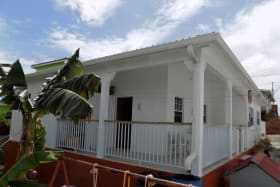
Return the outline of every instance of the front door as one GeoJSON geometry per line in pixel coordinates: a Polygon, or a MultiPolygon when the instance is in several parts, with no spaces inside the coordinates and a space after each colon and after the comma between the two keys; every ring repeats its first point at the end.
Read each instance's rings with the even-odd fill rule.
{"type": "Polygon", "coordinates": [[[119,121],[117,125],[116,147],[118,148],[125,149],[130,149],[131,139],[131,123],[130,123],[132,119],[132,110],[133,98],[131,97],[123,97],[117,99],[117,121],[119,121]]]}

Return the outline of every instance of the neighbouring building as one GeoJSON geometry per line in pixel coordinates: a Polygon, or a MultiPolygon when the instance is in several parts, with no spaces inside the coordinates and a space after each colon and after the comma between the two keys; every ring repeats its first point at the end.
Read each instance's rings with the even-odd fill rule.
{"type": "MultiPolygon", "coordinates": [[[[201,176],[221,160],[229,159],[253,146],[255,142],[260,136],[259,126],[265,125],[261,120],[261,106],[266,106],[267,102],[251,78],[222,38],[218,33],[211,33],[164,44],[145,48],[85,61],[84,68],[87,73],[93,72],[101,76],[101,91],[89,100],[93,105],[93,121],[83,121],[78,125],[66,120],[58,119],[51,115],[42,118],[47,130],[47,145],[51,147],[69,149],[94,155],[100,158],[115,160],[148,167],[154,167],[169,171],[182,172],[189,170],[196,175],[201,176]]],[[[50,68],[27,75],[28,86],[34,96],[38,93],[45,77],[52,76],[58,68],[50,68]]],[[[16,132],[20,132],[21,126],[20,115],[15,111],[13,112],[11,140],[19,140],[16,132]]]]}
{"type": "Polygon", "coordinates": [[[278,117],[278,106],[274,104],[275,100],[274,98],[271,90],[263,89],[261,89],[261,93],[262,93],[266,101],[266,105],[262,106],[261,109],[262,119],[264,120],[268,120],[265,118],[272,118],[270,117],[274,118],[278,117]]]}

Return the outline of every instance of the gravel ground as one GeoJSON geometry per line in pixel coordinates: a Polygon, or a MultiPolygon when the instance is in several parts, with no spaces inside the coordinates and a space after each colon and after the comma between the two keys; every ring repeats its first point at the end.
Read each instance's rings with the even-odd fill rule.
{"type": "Polygon", "coordinates": [[[271,159],[272,159],[279,163],[280,165],[280,149],[278,148],[279,149],[275,148],[272,148],[271,152],[270,150],[271,159]]]}
{"type": "Polygon", "coordinates": [[[272,148],[269,152],[270,152],[271,158],[280,164],[280,135],[268,135],[268,138],[271,140],[272,148]]]}

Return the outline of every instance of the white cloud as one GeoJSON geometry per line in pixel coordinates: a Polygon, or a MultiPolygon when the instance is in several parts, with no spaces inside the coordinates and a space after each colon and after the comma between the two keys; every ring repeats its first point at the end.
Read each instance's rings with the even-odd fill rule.
{"type": "Polygon", "coordinates": [[[221,32],[228,44],[233,50],[247,70],[253,77],[257,83],[259,87],[270,88],[271,82],[274,81],[280,82],[280,68],[279,64],[280,54],[280,23],[278,20],[280,13],[279,9],[280,5],[280,0],[267,0],[260,3],[249,9],[243,10],[238,13],[232,22],[229,23],[222,26],[221,32]],[[272,76],[258,76],[264,74],[269,74],[272,76]]]}
{"type": "Polygon", "coordinates": [[[156,12],[155,16],[153,20],[148,20],[143,26],[129,31],[125,36],[121,37],[107,37],[102,39],[98,39],[90,38],[84,35],[78,33],[70,32],[64,28],[57,28],[52,31],[49,35],[49,42],[52,46],[72,52],[79,47],[81,48],[81,56],[88,59],[104,56],[112,54],[144,47],[156,44],[160,42],[176,29],[178,25],[187,20],[200,11],[203,6],[208,6],[208,0],[187,1],[179,0],[172,1],[170,0],[164,2],[156,12]],[[184,7],[183,9],[180,7],[184,7]]]}
{"type": "Polygon", "coordinates": [[[210,32],[211,29],[210,29],[209,25],[203,24],[198,24],[197,27],[198,30],[204,33],[206,32],[210,32]]]}
{"type": "Polygon", "coordinates": [[[3,64],[11,63],[10,62],[8,59],[7,54],[2,51],[0,51],[0,62],[3,64]]]}
{"type": "Polygon", "coordinates": [[[169,31],[173,25],[167,25],[155,28],[154,27],[137,29],[131,31],[127,33],[125,37],[121,38],[122,37],[110,37],[104,38],[100,40],[91,39],[79,34],[75,33],[71,33],[64,29],[58,29],[50,33],[50,37],[49,41],[53,47],[54,47],[66,50],[69,52],[73,52],[77,48],[81,48],[81,56],[86,59],[90,59],[118,53],[143,47],[159,42],[164,36],[168,35],[169,31]]]}
{"type": "Polygon", "coordinates": [[[190,18],[191,17],[195,14],[197,13],[197,11],[203,7],[208,5],[208,0],[194,0],[190,1],[182,0],[165,0],[165,2],[162,6],[158,11],[157,14],[161,16],[163,16],[170,21],[183,21],[190,18]]]}
{"type": "Polygon", "coordinates": [[[55,4],[59,7],[64,8],[62,7],[67,7],[74,11],[77,11],[80,15],[80,19],[84,22],[91,26],[102,26],[108,18],[109,18],[113,15],[115,10],[121,5],[121,0],[54,0],[55,4]]]}
{"type": "MultiPolygon", "coordinates": [[[[13,63],[18,59],[11,58],[13,57],[11,56],[16,56],[11,54],[13,53],[9,52],[6,52],[2,50],[2,52],[0,49],[0,63],[3,64],[9,64],[13,63]]],[[[21,63],[25,73],[30,73],[35,71],[31,68],[31,64],[32,65],[37,63],[39,63],[34,60],[26,58],[21,58],[19,59],[21,63]]]]}

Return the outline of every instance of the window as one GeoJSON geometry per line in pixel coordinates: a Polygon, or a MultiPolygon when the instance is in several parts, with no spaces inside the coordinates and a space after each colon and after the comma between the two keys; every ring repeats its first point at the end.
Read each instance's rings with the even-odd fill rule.
{"type": "Polygon", "coordinates": [[[174,122],[183,122],[183,98],[177,97],[175,97],[175,101],[174,112],[174,122]]]}
{"type": "Polygon", "coordinates": [[[260,112],[258,112],[256,113],[257,121],[257,125],[260,125],[260,112]]]}
{"type": "Polygon", "coordinates": [[[251,126],[253,126],[254,122],[253,118],[254,120],[254,111],[252,107],[250,107],[249,110],[249,120],[248,124],[249,128],[251,126]]]}
{"type": "Polygon", "coordinates": [[[207,106],[208,105],[204,104],[203,109],[203,122],[206,123],[207,123],[207,106]]]}

